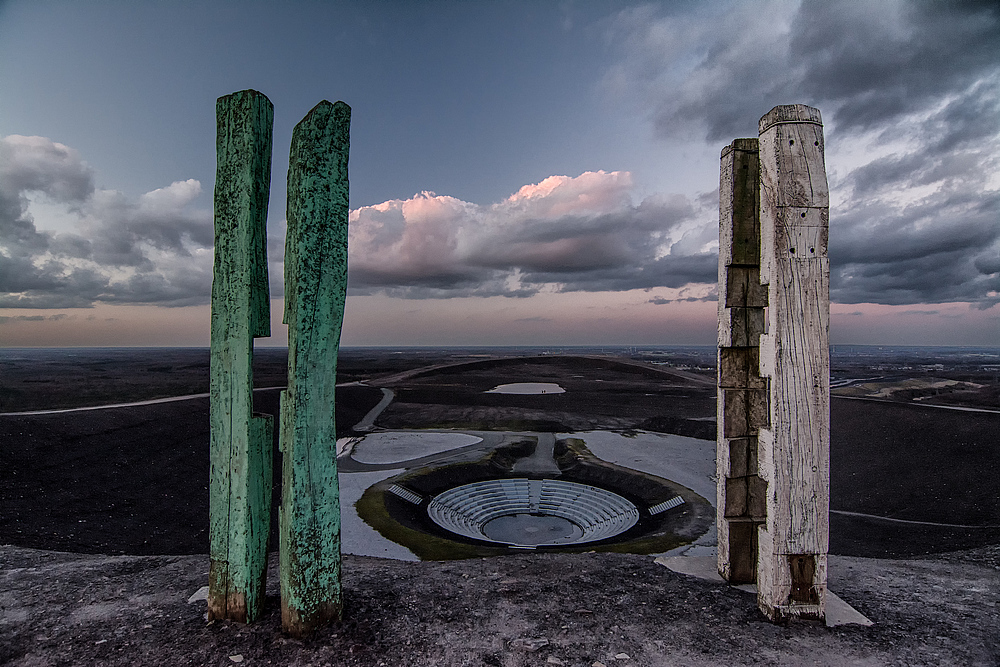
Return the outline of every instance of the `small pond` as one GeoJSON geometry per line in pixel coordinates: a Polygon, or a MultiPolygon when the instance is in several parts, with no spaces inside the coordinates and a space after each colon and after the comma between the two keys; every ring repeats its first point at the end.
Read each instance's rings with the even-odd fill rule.
{"type": "Polygon", "coordinates": [[[531,394],[554,394],[565,393],[565,389],[555,383],[528,382],[526,383],[513,383],[500,385],[483,393],[518,394],[524,395],[531,394]]]}

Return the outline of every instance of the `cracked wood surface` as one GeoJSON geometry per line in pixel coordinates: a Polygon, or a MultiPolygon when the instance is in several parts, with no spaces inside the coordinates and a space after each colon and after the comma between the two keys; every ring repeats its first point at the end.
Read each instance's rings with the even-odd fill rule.
{"type": "Polygon", "coordinates": [[[829,262],[827,254],[829,195],[825,171],[823,133],[819,111],[803,105],[778,106],[761,119],[759,143],[761,176],[761,282],[768,285],[767,333],[760,337],[760,369],[769,386],[769,425],[759,430],[759,474],[767,481],[767,520],[759,532],[758,571],[759,604],[768,617],[823,616],[829,536],[829,446],[830,442],[829,371],[829,262]]]}
{"type": "Polygon", "coordinates": [[[289,158],[285,276],[285,322],[289,327],[289,385],[282,397],[280,442],[283,452],[283,490],[280,517],[280,569],[283,627],[288,633],[301,636],[340,617],[342,607],[341,576],[341,522],[336,458],[335,391],[338,351],[346,297],[349,200],[348,174],[350,107],[342,102],[322,101],[294,129],[289,158]]]}
{"type": "Polygon", "coordinates": [[[217,99],[217,171],[214,198],[215,243],[212,294],[210,384],[211,455],[209,512],[210,530],[210,578],[208,605],[210,618],[251,621],[259,616],[263,603],[271,502],[272,416],[252,414],[252,370],[253,338],[271,335],[266,250],[266,221],[270,184],[273,107],[267,97],[256,91],[244,90],[217,99]]]}

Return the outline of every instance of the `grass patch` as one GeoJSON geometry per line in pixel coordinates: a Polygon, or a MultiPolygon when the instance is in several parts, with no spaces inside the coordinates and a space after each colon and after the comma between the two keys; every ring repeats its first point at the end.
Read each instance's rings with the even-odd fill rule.
{"type": "Polygon", "coordinates": [[[439,537],[435,535],[408,527],[393,518],[386,507],[386,491],[393,481],[387,480],[368,488],[354,505],[359,516],[370,526],[387,539],[403,546],[410,550],[422,560],[452,560],[465,559],[506,554],[507,550],[463,543],[439,537]]]}

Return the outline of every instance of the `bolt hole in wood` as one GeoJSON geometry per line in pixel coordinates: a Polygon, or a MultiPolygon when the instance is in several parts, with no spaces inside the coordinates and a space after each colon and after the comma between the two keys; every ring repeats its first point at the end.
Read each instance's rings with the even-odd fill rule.
{"type": "MultiPolygon", "coordinates": [[[[752,434],[743,412],[720,410],[717,465],[719,501],[725,500],[726,513],[719,511],[719,571],[731,581],[757,580],[759,606],[772,621],[797,616],[824,617],[823,594],[826,581],[825,557],[829,530],[824,511],[829,492],[829,477],[825,468],[829,455],[829,436],[827,383],[829,332],[824,325],[829,312],[829,270],[826,262],[829,205],[819,110],[798,105],[777,107],[759,122],[758,164],[745,159],[760,171],[754,179],[754,168],[735,174],[736,145],[722,156],[720,186],[720,287],[729,290],[730,269],[738,262],[729,239],[739,238],[735,230],[760,231],[763,248],[747,242],[741,250],[740,263],[752,264],[759,259],[759,281],[768,288],[761,324],[765,337],[744,335],[740,343],[766,342],[758,350],[757,368],[767,371],[758,378],[767,420],[752,434]],[[749,472],[749,466],[733,466],[733,440],[727,434],[752,436],[759,448],[757,471],[766,482],[767,507],[745,518],[742,511],[748,504],[747,490],[733,471],[749,472]],[[822,263],[798,262],[798,246],[784,246],[790,262],[780,261],[780,238],[786,241],[813,241],[805,255],[822,263]],[[807,144],[812,135],[816,151],[796,144],[798,136],[807,144]],[[802,522],[803,509],[815,518],[802,522]],[[792,221],[796,209],[800,216],[798,225],[792,221]],[[767,531],[757,521],[766,517],[767,531]],[[746,183],[736,182],[736,176],[748,178],[746,183]],[[791,465],[795,461],[809,461],[808,465],[791,465]],[[770,435],[758,440],[757,433],[770,435]]],[[[729,375],[722,376],[724,347],[720,346],[719,397],[727,399],[729,375]]],[[[720,344],[733,342],[731,321],[720,317],[720,344]]]]}

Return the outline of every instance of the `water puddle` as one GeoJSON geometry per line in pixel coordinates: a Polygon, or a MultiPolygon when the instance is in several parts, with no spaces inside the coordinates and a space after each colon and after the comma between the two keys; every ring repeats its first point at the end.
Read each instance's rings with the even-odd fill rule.
{"type": "Polygon", "coordinates": [[[554,394],[565,393],[565,389],[555,383],[527,382],[529,383],[513,383],[500,385],[483,393],[516,394],[522,395],[535,394],[554,394]]]}

